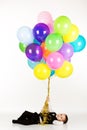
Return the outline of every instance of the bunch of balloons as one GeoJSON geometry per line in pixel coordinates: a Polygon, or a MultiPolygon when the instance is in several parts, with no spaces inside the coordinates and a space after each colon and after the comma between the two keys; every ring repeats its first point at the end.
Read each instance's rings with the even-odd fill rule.
{"type": "Polygon", "coordinates": [[[46,11],[42,11],[38,16],[37,20],[37,24],[31,30],[31,28],[27,26],[23,26],[18,29],[17,33],[17,37],[19,41],[19,47],[22,52],[24,52],[28,60],[28,63],[29,67],[33,69],[34,74],[38,79],[43,80],[47,79],[47,78],[52,76],[55,75],[61,78],[65,78],[70,76],[72,74],[73,70],[73,66],[71,63],[71,58],[75,52],[79,52],[83,50],[84,49],[86,45],[86,41],[84,37],[83,36],[79,34],[79,28],[74,24],[72,24],[71,20],[66,16],[61,16],[57,17],[53,22],[53,19],[50,13],[46,11]]]}

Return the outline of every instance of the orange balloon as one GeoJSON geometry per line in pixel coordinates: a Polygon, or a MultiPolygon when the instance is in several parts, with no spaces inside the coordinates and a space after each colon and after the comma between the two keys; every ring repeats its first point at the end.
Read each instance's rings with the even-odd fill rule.
{"type": "Polygon", "coordinates": [[[42,50],[43,52],[43,56],[45,60],[46,60],[46,59],[51,52],[46,48],[45,42],[44,41],[41,45],[42,50]]]}

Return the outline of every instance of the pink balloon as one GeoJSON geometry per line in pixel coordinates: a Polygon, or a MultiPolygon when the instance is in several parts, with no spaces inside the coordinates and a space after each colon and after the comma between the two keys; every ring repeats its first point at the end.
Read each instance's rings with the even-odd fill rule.
{"type": "Polygon", "coordinates": [[[50,30],[50,33],[54,32],[53,24],[47,24],[50,30]]]}
{"type": "Polygon", "coordinates": [[[64,61],[64,57],[63,59],[62,53],[61,55],[59,52],[54,52],[50,54],[49,55],[46,60],[46,62],[51,69],[55,70],[61,67],[64,61]]]}
{"type": "Polygon", "coordinates": [[[50,30],[50,32],[53,32],[53,19],[50,13],[46,11],[44,11],[40,12],[40,14],[38,15],[38,19],[37,17],[39,23],[43,23],[47,24],[50,30]]]}

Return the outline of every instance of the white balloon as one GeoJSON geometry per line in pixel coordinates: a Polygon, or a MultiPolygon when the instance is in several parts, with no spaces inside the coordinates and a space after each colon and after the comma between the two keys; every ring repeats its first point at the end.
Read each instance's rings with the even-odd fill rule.
{"type": "Polygon", "coordinates": [[[33,38],[33,33],[32,29],[26,26],[23,26],[19,28],[17,33],[17,37],[19,41],[27,45],[28,44],[33,42],[34,36],[33,38]]]}

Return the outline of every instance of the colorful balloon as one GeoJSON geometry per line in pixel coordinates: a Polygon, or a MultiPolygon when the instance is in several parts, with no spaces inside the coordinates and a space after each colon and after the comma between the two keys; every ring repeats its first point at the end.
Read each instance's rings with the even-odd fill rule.
{"type": "Polygon", "coordinates": [[[51,15],[48,11],[43,11],[39,13],[38,18],[38,22],[39,22],[43,23],[48,24],[53,22],[53,19],[51,15]]]}
{"type": "Polygon", "coordinates": [[[55,70],[61,67],[64,61],[64,60],[63,56],[59,53],[58,52],[54,52],[50,54],[49,54],[46,60],[47,65],[53,70],[55,70]]]}
{"type": "Polygon", "coordinates": [[[42,58],[40,62],[36,62],[29,59],[26,61],[28,62],[28,66],[32,69],[34,69],[35,66],[40,63],[44,63],[45,64],[44,58],[43,60],[42,58]]]}
{"type": "Polygon", "coordinates": [[[36,65],[34,69],[34,74],[36,77],[37,78],[41,80],[45,80],[46,79],[50,76],[51,72],[50,68],[45,64],[43,63],[39,63],[41,64],[36,65]]]}
{"type": "Polygon", "coordinates": [[[54,32],[58,33],[62,35],[63,35],[67,34],[71,26],[71,20],[66,16],[60,16],[54,20],[54,32]]]}
{"type": "Polygon", "coordinates": [[[54,75],[55,74],[55,70],[51,70],[51,72],[50,77],[54,75]]]}
{"type": "Polygon", "coordinates": [[[24,51],[27,58],[28,58],[27,62],[29,67],[34,70],[34,76],[41,80],[44,80],[54,75],[56,75],[61,78],[65,78],[70,76],[71,75],[73,71],[73,67],[71,63],[71,57],[73,56],[74,52],[79,52],[83,50],[85,48],[86,44],[86,40],[83,36],[79,34],[79,28],[74,24],[72,24],[70,19],[66,16],[61,16],[57,17],[53,22],[53,19],[51,15],[48,11],[44,11],[40,12],[37,19],[38,23],[32,29],[26,26],[23,26],[18,29],[17,33],[17,37],[19,41],[19,48],[23,53],[24,51]]]}
{"type": "Polygon", "coordinates": [[[74,52],[78,52],[82,51],[85,47],[86,46],[86,42],[85,38],[81,35],[79,35],[79,36],[75,41],[70,43],[72,46],[74,50],[74,52]]]}
{"type": "Polygon", "coordinates": [[[67,61],[64,61],[64,62],[61,68],[60,68],[56,70],[55,69],[55,73],[58,77],[62,78],[66,78],[68,77],[72,74],[73,70],[73,67],[71,63],[67,61]]]}
{"type": "Polygon", "coordinates": [[[17,32],[17,37],[19,41],[27,45],[30,43],[32,43],[34,38],[33,35],[32,29],[26,26],[22,26],[24,27],[20,27],[17,32]]]}
{"type": "Polygon", "coordinates": [[[26,52],[25,51],[27,45],[21,42],[20,41],[19,46],[19,47],[22,52],[26,52]]]}
{"type": "Polygon", "coordinates": [[[40,42],[46,41],[45,40],[45,39],[48,35],[50,32],[49,28],[46,24],[42,23],[39,23],[35,25],[33,29],[33,34],[35,38],[36,39],[40,42]]]}
{"type": "Polygon", "coordinates": [[[31,44],[30,44],[27,46],[25,51],[26,55],[30,60],[35,61],[40,61],[42,58],[42,54],[43,56],[42,48],[38,45],[33,43],[31,44]]]}
{"type": "Polygon", "coordinates": [[[47,49],[51,51],[52,52],[59,50],[62,46],[63,45],[63,41],[61,35],[60,35],[56,33],[51,33],[53,34],[49,34],[46,39],[46,41],[45,39],[47,49]]]}
{"type": "Polygon", "coordinates": [[[41,41],[40,43],[39,41],[35,39],[34,38],[33,43],[40,45],[41,45],[41,41]]]}
{"type": "Polygon", "coordinates": [[[79,35],[79,28],[75,25],[73,23],[70,29],[67,34],[63,36],[63,38],[64,42],[69,43],[70,42],[74,42],[72,41],[76,40],[79,35]]]}
{"type": "Polygon", "coordinates": [[[67,60],[68,58],[69,60],[71,56],[72,57],[74,53],[74,49],[73,49],[72,45],[64,43],[60,50],[58,52],[62,54],[65,60],[66,59],[67,60]]]}
{"type": "Polygon", "coordinates": [[[41,45],[41,46],[43,53],[43,57],[46,61],[46,59],[51,52],[47,49],[45,42],[44,41],[41,45]]]}
{"type": "Polygon", "coordinates": [[[71,57],[66,57],[68,58],[64,58],[65,60],[71,62],[71,57]]]}
{"type": "Polygon", "coordinates": [[[38,18],[38,22],[41,23],[45,23],[49,28],[51,33],[52,31],[53,33],[53,19],[51,15],[48,11],[43,11],[39,13],[38,18]]]}

